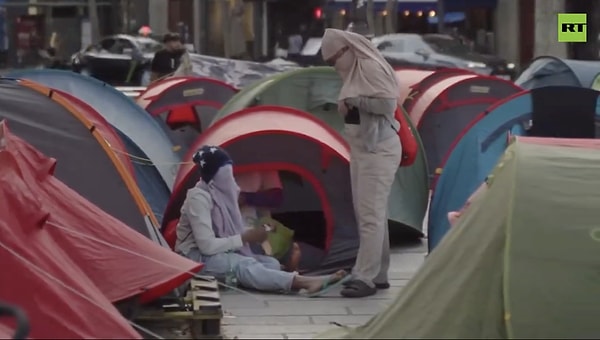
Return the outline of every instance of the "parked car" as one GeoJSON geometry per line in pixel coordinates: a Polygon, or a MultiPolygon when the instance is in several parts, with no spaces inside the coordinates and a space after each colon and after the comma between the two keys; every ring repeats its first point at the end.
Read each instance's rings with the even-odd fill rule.
{"type": "MultiPolygon", "coordinates": [[[[297,63],[303,66],[321,66],[325,65],[321,53],[321,49],[322,37],[313,37],[308,39],[304,45],[297,63]]],[[[392,67],[413,67],[423,69],[429,69],[433,70],[446,67],[447,66],[437,65],[420,61],[409,60],[400,56],[390,56],[384,55],[385,58],[392,67]]]]}
{"type": "Polygon", "coordinates": [[[73,71],[86,74],[113,85],[144,85],[144,79],[149,76],[149,68],[155,53],[161,49],[163,45],[152,38],[119,34],[103,38],[98,43],[91,45],[72,55],[70,63],[73,71]]]}
{"type": "Polygon", "coordinates": [[[486,55],[474,52],[459,40],[448,35],[436,34],[423,34],[425,35],[403,33],[378,36],[371,40],[387,59],[394,59],[405,60],[411,63],[420,63],[440,67],[446,67],[468,69],[477,73],[496,76],[507,79],[513,79],[516,75],[515,64],[509,63],[505,60],[499,57],[491,55],[486,55]]]}

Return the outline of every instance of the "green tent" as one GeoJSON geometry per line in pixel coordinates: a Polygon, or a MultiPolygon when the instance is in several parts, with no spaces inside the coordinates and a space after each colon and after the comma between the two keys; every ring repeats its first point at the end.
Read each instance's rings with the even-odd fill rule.
{"type": "MultiPolygon", "coordinates": [[[[217,114],[212,123],[226,116],[245,108],[260,105],[276,105],[292,107],[311,113],[325,122],[343,135],[343,119],[337,112],[337,99],[341,85],[341,80],[332,67],[311,67],[287,72],[266,78],[243,89],[228,101],[217,114]]],[[[399,168],[393,188],[389,208],[391,230],[395,231],[397,224],[411,227],[405,231],[417,232],[422,236],[422,222],[428,205],[428,190],[427,169],[425,153],[416,129],[411,127],[420,145],[420,152],[418,158],[412,166],[399,168]]]]}
{"type": "Polygon", "coordinates": [[[363,339],[400,338],[465,338],[474,339],[513,338],[596,339],[600,334],[600,229],[600,143],[596,140],[570,140],[519,138],[507,150],[488,180],[488,189],[476,197],[465,213],[391,305],[365,325],[356,329],[338,328],[322,334],[318,338],[359,338],[363,339]],[[588,147],[576,144],[595,144],[588,147]]]}

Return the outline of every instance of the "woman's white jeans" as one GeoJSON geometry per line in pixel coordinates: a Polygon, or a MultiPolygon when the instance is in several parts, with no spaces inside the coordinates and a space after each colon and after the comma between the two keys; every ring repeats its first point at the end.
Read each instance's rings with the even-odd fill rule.
{"type": "Polygon", "coordinates": [[[295,274],[282,271],[280,263],[273,257],[258,255],[251,257],[245,256],[235,253],[222,253],[210,256],[201,256],[199,251],[193,249],[187,256],[189,259],[205,264],[200,274],[213,276],[220,281],[224,281],[230,270],[232,270],[241,286],[265,292],[290,291],[295,274]]]}
{"type": "Polygon", "coordinates": [[[388,281],[388,273],[390,262],[388,219],[388,203],[392,185],[401,160],[402,148],[399,138],[396,136],[383,140],[376,145],[374,152],[367,152],[362,141],[357,135],[355,126],[346,126],[346,135],[351,151],[350,169],[354,210],[358,226],[360,244],[355,265],[352,271],[354,278],[360,280],[373,287],[375,283],[383,283],[388,281]]]}

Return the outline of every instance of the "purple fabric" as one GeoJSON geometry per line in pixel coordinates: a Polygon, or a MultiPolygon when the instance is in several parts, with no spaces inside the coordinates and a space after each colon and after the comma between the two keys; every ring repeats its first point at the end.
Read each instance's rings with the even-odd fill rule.
{"type": "Polygon", "coordinates": [[[282,189],[278,188],[273,188],[268,190],[260,191],[255,193],[249,192],[241,192],[244,196],[246,205],[257,207],[271,208],[275,208],[279,206],[282,202],[283,198],[283,193],[282,189]]]}
{"type": "MultiPolygon", "coordinates": [[[[233,169],[231,164],[221,166],[213,178],[208,184],[202,181],[198,182],[197,186],[209,192],[215,205],[211,212],[211,216],[214,230],[217,237],[223,238],[238,235],[244,233],[244,222],[239,208],[238,201],[240,190],[233,175],[233,169]]],[[[242,255],[249,256],[254,255],[249,247],[246,243],[239,251],[242,255]]]]}

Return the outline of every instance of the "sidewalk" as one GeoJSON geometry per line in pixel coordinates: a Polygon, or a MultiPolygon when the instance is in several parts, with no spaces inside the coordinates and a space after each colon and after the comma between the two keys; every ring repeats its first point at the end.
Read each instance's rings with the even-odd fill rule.
{"type": "Polygon", "coordinates": [[[320,298],[306,298],[295,296],[258,294],[254,293],[250,294],[231,291],[222,292],[222,301],[225,314],[222,327],[224,336],[230,339],[237,337],[241,339],[305,339],[336,326],[329,323],[333,322],[348,326],[356,326],[364,324],[374,315],[380,312],[396,297],[398,293],[407,283],[423,262],[427,247],[423,244],[415,247],[392,249],[392,267],[390,271],[390,283],[392,287],[386,291],[381,291],[373,297],[362,299],[346,299],[339,296],[339,288],[320,298]]]}

